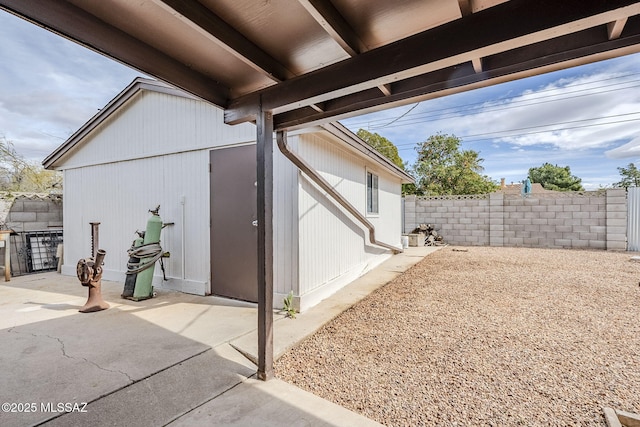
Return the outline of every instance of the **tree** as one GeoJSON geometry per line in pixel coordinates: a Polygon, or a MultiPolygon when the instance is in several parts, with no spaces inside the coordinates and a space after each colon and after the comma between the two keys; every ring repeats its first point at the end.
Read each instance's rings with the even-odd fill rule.
{"type": "Polygon", "coordinates": [[[397,147],[390,141],[384,137],[376,133],[369,132],[363,129],[358,129],[357,136],[366,142],[370,146],[376,150],[400,168],[404,170],[405,166],[398,153],[397,147]]]}
{"type": "Polygon", "coordinates": [[[460,150],[461,140],[454,135],[437,134],[431,136],[416,147],[418,157],[413,167],[414,174],[417,178],[417,193],[432,195],[457,194],[485,194],[496,190],[499,186],[489,177],[480,173],[485,169],[480,165],[484,160],[480,158],[478,152],[471,150],[460,150]]]}
{"type": "Polygon", "coordinates": [[[16,151],[12,142],[8,140],[3,136],[0,136],[0,190],[5,191],[34,192],[47,192],[57,187],[59,189],[61,182],[61,178],[59,172],[46,170],[39,164],[27,161],[16,151]]]}
{"type": "Polygon", "coordinates": [[[630,163],[627,168],[619,167],[617,168],[622,178],[620,182],[613,184],[614,187],[622,187],[626,189],[629,187],[640,187],[640,172],[634,164],[635,163],[630,163]]]}
{"type": "Polygon", "coordinates": [[[568,166],[562,167],[548,163],[544,163],[542,166],[530,168],[529,171],[528,176],[532,183],[540,183],[546,190],[561,191],[585,191],[581,184],[581,179],[571,174],[570,167],[568,166]]]}

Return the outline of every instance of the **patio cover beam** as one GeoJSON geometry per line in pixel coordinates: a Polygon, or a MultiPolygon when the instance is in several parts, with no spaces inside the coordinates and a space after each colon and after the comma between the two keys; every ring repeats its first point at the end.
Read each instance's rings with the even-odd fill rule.
{"type": "Polygon", "coordinates": [[[364,44],[353,29],[330,1],[326,0],[297,0],[308,12],[324,29],[331,37],[335,41],[339,44],[346,53],[353,57],[367,50],[364,44]]]}
{"type": "Polygon", "coordinates": [[[461,14],[463,17],[466,16],[471,15],[473,12],[473,7],[472,0],[458,0],[458,3],[461,14]]]}
{"type": "MultiPolygon", "coordinates": [[[[308,12],[342,48],[349,56],[353,57],[368,50],[366,46],[345,19],[333,5],[329,0],[297,0],[308,12]]],[[[391,95],[391,90],[390,85],[378,85],[379,90],[386,96],[391,95]]],[[[324,110],[319,108],[315,103],[312,107],[319,112],[324,110]]]]}
{"type": "Polygon", "coordinates": [[[601,25],[640,13],[640,3],[630,0],[565,0],[560,3],[554,0],[513,0],[367,52],[352,58],[286,81],[265,89],[260,92],[239,97],[229,104],[225,113],[225,123],[234,124],[252,119],[244,113],[248,105],[256,105],[258,95],[262,100],[264,108],[278,114],[373,88],[472,61],[474,58],[485,57],[601,25]]]}
{"type": "Polygon", "coordinates": [[[207,8],[198,2],[194,1],[186,2],[182,0],[156,0],[158,4],[164,5],[179,14],[181,20],[187,24],[199,30],[210,37],[214,42],[251,67],[276,82],[290,78],[295,75],[281,64],[207,8]]]}
{"type": "Polygon", "coordinates": [[[478,73],[471,61],[466,63],[400,81],[392,84],[392,95],[382,97],[377,89],[369,89],[325,102],[323,112],[317,112],[307,108],[303,108],[279,114],[274,117],[274,125],[276,129],[295,129],[324,123],[406,104],[448,95],[468,90],[500,83],[569,67],[574,61],[576,65],[585,63],[584,58],[590,58],[590,62],[640,52],[640,17],[633,17],[626,26],[623,36],[609,41],[605,27],[594,27],[581,32],[542,42],[483,58],[482,63],[482,72],[478,73]]]}

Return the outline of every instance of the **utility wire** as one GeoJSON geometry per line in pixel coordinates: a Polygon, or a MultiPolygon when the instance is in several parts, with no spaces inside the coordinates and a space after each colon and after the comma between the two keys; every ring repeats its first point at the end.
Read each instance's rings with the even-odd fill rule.
{"type": "MultiPolygon", "coordinates": [[[[598,95],[623,90],[636,88],[640,86],[640,79],[629,79],[629,77],[640,75],[640,73],[628,73],[623,75],[590,81],[562,88],[555,87],[536,92],[534,96],[527,99],[516,99],[524,97],[524,93],[510,98],[494,99],[468,104],[410,114],[420,103],[415,104],[412,108],[390,122],[382,124],[375,124],[388,119],[362,122],[367,124],[370,130],[381,129],[391,126],[396,127],[406,126],[419,123],[428,120],[436,120],[488,112],[504,111],[560,101],[598,95]],[[612,83],[594,86],[595,83],[612,82],[612,83]]],[[[497,139],[514,138],[550,132],[554,132],[640,121],[640,118],[613,121],[602,123],[595,123],[558,128],[554,126],[573,124],[605,119],[632,116],[640,113],[636,112],[554,123],[468,135],[460,137],[466,143],[471,143],[497,139]],[[544,129],[527,132],[522,131],[551,127],[551,129],[544,129]]],[[[399,151],[413,150],[420,142],[396,145],[399,151]]],[[[349,127],[355,127],[359,122],[352,122],[349,127]]]]}
{"type": "Polygon", "coordinates": [[[394,119],[390,122],[386,124],[377,126],[374,128],[378,129],[386,127],[401,119],[417,107],[420,103],[419,101],[418,103],[417,103],[404,113],[398,117],[394,119]]]}
{"type": "MultiPolygon", "coordinates": [[[[444,108],[440,108],[417,113],[412,116],[424,115],[433,112],[439,112],[449,110],[471,109],[475,106],[481,107],[487,104],[487,100],[464,105],[460,105],[444,108]]],[[[596,80],[589,82],[582,83],[571,86],[573,88],[589,85],[596,83],[620,79],[636,75],[640,75],[640,73],[628,73],[623,75],[596,80]]],[[[590,90],[605,87],[637,81],[637,80],[627,81],[629,80],[623,82],[615,83],[611,85],[606,85],[582,89],[580,91],[590,90]]],[[[554,88],[544,89],[536,92],[536,95],[549,92],[556,92],[563,89],[555,87],[554,88]]],[[[509,98],[499,98],[491,101],[507,101],[515,99],[518,96],[522,96],[522,94],[509,98]]],[[[353,124],[364,124],[371,123],[371,120],[360,122],[353,122],[353,124]]],[[[379,119],[375,121],[382,121],[386,119],[379,119]]],[[[543,97],[539,97],[531,99],[534,100],[543,97]]],[[[556,94],[558,95],[562,95],[567,92],[563,92],[562,94],[556,94]]]]}
{"type": "Polygon", "coordinates": [[[31,130],[44,135],[59,139],[60,140],[64,141],[67,139],[62,137],[61,137],[48,133],[41,131],[31,129],[31,130]]]}
{"type": "MultiPolygon", "coordinates": [[[[471,112],[465,111],[466,115],[480,114],[499,111],[505,111],[553,102],[562,101],[590,96],[598,95],[604,93],[610,93],[616,91],[630,89],[640,87],[640,84],[634,85],[600,91],[596,92],[584,93],[572,96],[567,96],[563,93],[556,96],[563,96],[560,98],[535,102],[535,99],[518,101],[519,104],[512,103],[507,105],[498,105],[487,107],[480,111],[476,112],[471,112]]],[[[456,111],[449,112],[443,112],[437,115],[422,117],[412,117],[411,120],[405,120],[396,125],[396,127],[412,125],[429,120],[441,120],[453,117],[463,117],[462,112],[456,111]]],[[[375,129],[379,128],[374,125],[370,129],[375,129]]],[[[573,93],[577,92],[569,92],[573,93]]]]}
{"type": "MultiPolygon", "coordinates": [[[[482,101],[465,105],[454,106],[435,110],[429,110],[409,115],[408,114],[413,108],[391,122],[384,125],[377,125],[376,123],[387,119],[379,119],[373,122],[369,121],[355,122],[349,123],[350,127],[355,127],[364,124],[371,129],[385,127],[405,117],[415,120],[419,117],[429,118],[430,113],[437,113],[430,118],[444,117],[457,114],[464,112],[469,113],[475,109],[479,109],[484,107],[484,111],[496,111],[513,108],[522,108],[523,106],[534,105],[546,102],[554,102],[558,100],[575,98],[576,96],[567,98],[566,94],[583,94],[578,96],[588,96],[603,93],[602,91],[592,92],[598,89],[611,88],[614,86],[638,82],[640,79],[627,80],[610,84],[593,87],[593,83],[607,82],[605,81],[617,80],[640,74],[640,73],[629,73],[624,75],[591,81],[571,86],[569,88],[574,88],[588,85],[592,87],[582,89],[565,91],[561,93],[539,96],[540,93],[557,92],[563,90],[563,88],[550,88],[536,92],[536,96],[532,98],[528,99],[515,100],[516,97],[482,101]],[[507,102],[512,99],[512,103],[505,107],[503,103],[487,107],[487,104],[493,102],[507,102]],[[559,99],[548,99],[548,98],[562,97],[559,99]],[[538,101],[543,99],[547,99],[547,101],[538,101]]],[[[637,87],[636,85],[626,87],[607,90],[620,90],[637,87]]]]}

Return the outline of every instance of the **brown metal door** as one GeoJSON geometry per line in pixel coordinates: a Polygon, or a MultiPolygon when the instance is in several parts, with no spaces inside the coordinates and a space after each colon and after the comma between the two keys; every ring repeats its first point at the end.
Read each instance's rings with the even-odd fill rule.
{"type": "Polygon", "coordinates": [[[211,281],[213,294],[249,301],[257,302],[257,227],[253,224],[257,217],[256,200],[257,196],[256,179],[256,146],[252,145],[210,151],[211,172],[210,176],[211,246],[211,281]]]}

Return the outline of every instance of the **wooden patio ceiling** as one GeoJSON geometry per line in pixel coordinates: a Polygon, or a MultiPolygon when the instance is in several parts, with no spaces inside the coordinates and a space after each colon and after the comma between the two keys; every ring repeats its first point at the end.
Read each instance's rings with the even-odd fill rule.
{"type": "Polygon", "coordinates": [[[0,0],[0,8],[203,98],[225,109],[225,121],[232,124],[255,120],[257,125],[258,317],[258,377],[265,380],[273,376],[273,132],[302,127],[550,71],[640,51],[640,1],[616,0],[217,0],[0,0]]]}
{"type": "Polygon", "coordinates": [[[255,120],[258,105],[273,114],[275,130],[298,128],[541,73],[640,51],[640,2],[624,0],[186,0],[0,0],[0,7],[92,49],[199,96],[225,109],[227,124],[255,120]]]}

